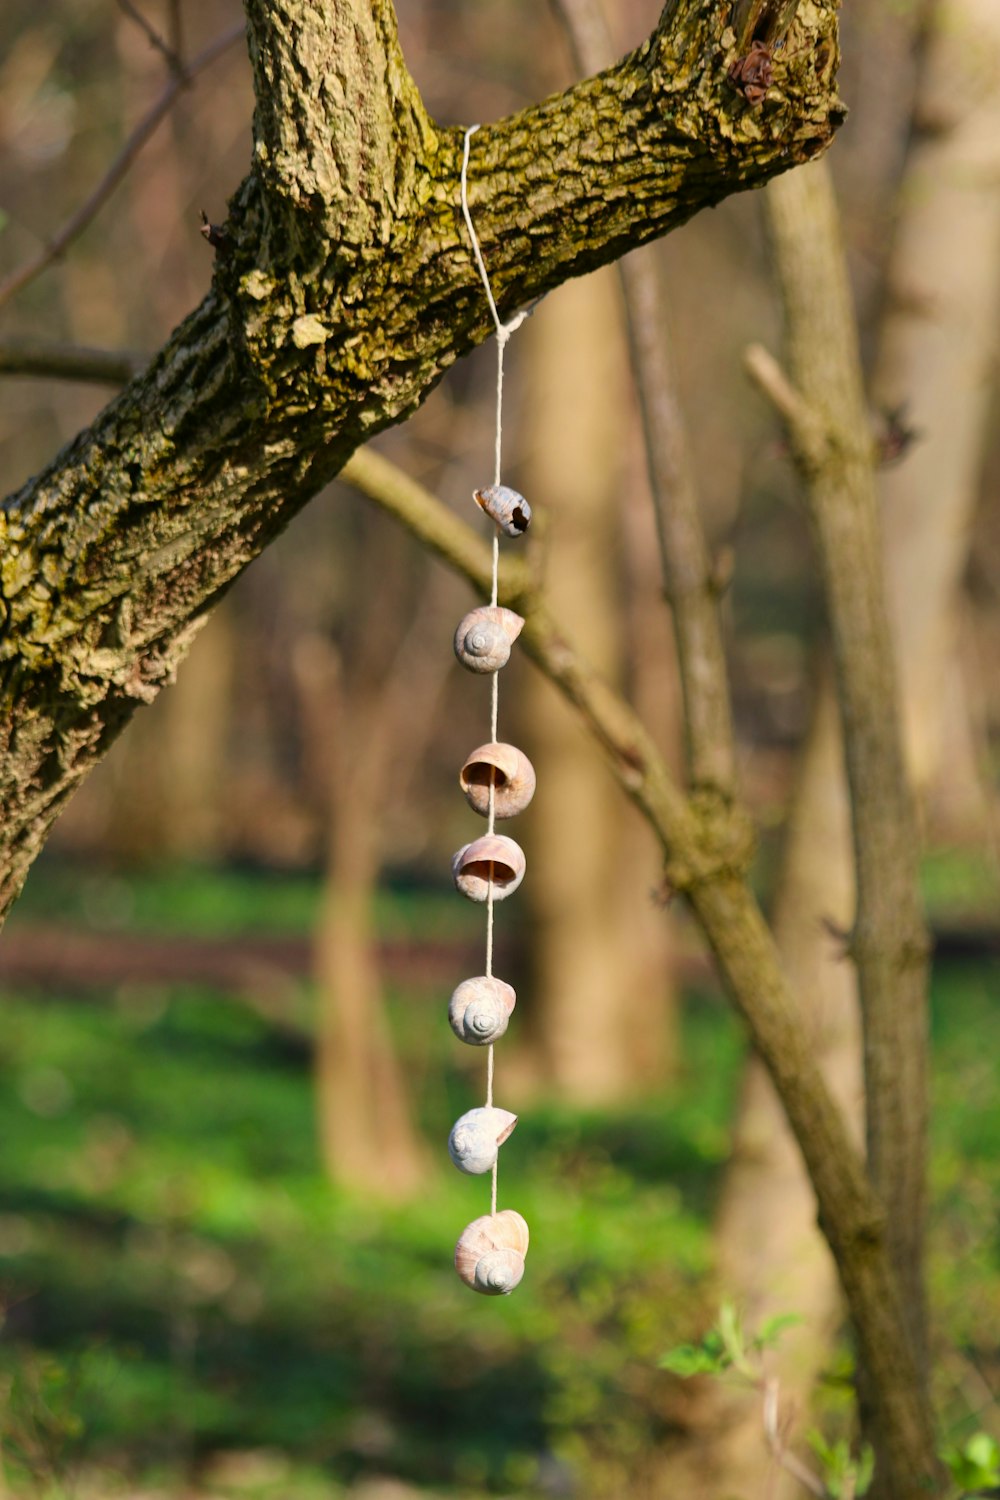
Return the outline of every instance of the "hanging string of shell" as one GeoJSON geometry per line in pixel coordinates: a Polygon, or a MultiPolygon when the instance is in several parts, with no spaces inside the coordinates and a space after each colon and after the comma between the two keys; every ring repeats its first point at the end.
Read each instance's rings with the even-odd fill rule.
{"type": "Polygon", "coordinates": [[[485,974],[462,982],[454,991],[449,1007],[449,1023],[458,1038],[471,1045],[487,1045],[486,1105],[466,1112],[456,1123],[449,1138],[449,1154],[459,1170],[476,1175],[491,1172],[491,1212],[467,1226],[456,1247],[455,1266],[464,1283],[488,1296],[510,1293],[523,1277],[529,1227],[513,1209],[497,1213],[499,1150],[517,1124],[517,1116],[494,1106],[495,1040],[504,1034],[517,998],[512,987],[494,976],[494,905],[518,889],[525,872],[524,854],[513,839],[496,833],[496,820],[520,813],[533,796],[535,779],[529,760],[516,747],[498,742],[499,674],[525,621],[517,613],[498,605],[500,534],[520,538],[530,525],[531,511],[526,499],[502,482],[504,348],[528,314],[522,311],[506,323],[501,320],[470,211],[468,185],[470,142],[479,125],[465,131],[461,177],[461,208],[496,331],[497,363],[495,457],[493,485],[473,491],[474,501],[494,523],[490,604],[472,610],[459,624],[454,641],[455,655],[469,671],[491,676],[490,742],[471,753],[459,776],[469,805],[487,820],[487,834],[460,849],[452,859],[455,887],[470,899],[487,905],[485,974]]]}

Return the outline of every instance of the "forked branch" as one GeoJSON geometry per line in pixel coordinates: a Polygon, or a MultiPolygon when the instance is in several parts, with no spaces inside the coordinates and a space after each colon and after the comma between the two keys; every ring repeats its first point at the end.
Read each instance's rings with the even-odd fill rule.
{"type": "MultiPolygon", "coordinates": [[[[885,594],[881,537],[874,480],[874,449],[864,397],[854,317],[832,184],[824,164],[816,163],[771,186],[765,198],[779,286],[784,305],[789,378],[760,350],[750,353],[749,371],[782,412],[800,472],[822,573],[832,641],[850,792],[857,881],[857,912],[850,946],[858,971],[863,1023],[868,1166],[873,1186],[885,1208],[887,1243],[902,1297],[921,1401],[927,1411],[922,1446],[914,1447],[910,1463],[924,1466],[926,1484],[934,1485],[939,1471],[930,1438],[925,1290],[923,1270],[927,1113],[927,985],[929,944],[919,896],[917,825],[903,757],[901,713],[885,594]]],[[[876,1426],[872,1428],[881,1470],[893,1493],[901,1482],[876,1426]]]]}

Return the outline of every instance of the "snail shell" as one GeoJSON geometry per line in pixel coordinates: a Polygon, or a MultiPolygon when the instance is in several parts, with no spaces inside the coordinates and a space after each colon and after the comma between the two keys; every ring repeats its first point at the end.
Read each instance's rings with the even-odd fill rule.
{"type": "Polygon", "coordinates": [[[491,1106],[482,1106],[469,1111],[456,1122],[449,1136],[448,1149],[452,1161],[459,1170],[471,1175],[480,1175],[491,1170],[497,1158],[499,1148],[509,1137],[517,1123],[517,1116],[508,1111],[491,1106]]]}
{"type": "Polygon", "coordinates": [[[488,1045],[504,1034],[516,1001],[516,995],[512,986],[494,977],[479,976],[462,981],[453,993],[449,1005],[449,1022],[458,1039],[471,1045],[488,1045]]]}
{"type": "Polygon", "coordinates": [[[481,508],[500,528],[506,535],[517,538],[526,531],[531,521],[531,507],[522,495],[508,486],[495,485],[473,492],[473,498],[481,508]]]}
{"type": "Polygon", "coordinates": [[[488,899],[491,886],[494,900],[502,900],[515,891],[522,881],[525,871],[525,856],[519,845],[508,836],[492,834],[484,836],[460,848],[452,858],[452,874],[457,889],[471,900],[482,903],[488,899]]]}
{"type": "Polygon", "coordinates": [[[481,1216],[468,1225],[458,1240],[455,1252],[455,1266],[460,1277],[470,1288],[486,1295],[508,1295],[522,1280],[529,1239],[528,1223],[514,1210],[504,1210],[496,1214],[481,1216]]]}
{"type": "Polygon", "coordinates": [[[503,819],[515,816],[528,806],[534,793],[536,782],[535,772],[526,755],[513,745],[495,742],[477,748],[468,757],[460,772],[460,784],[470,806],[483,816],[489,816],[489,795],[491,778],[494,783],[494,811],[497,818],[503,819]]]}
{"type": "Polygon", "coordinates": [[[511,647],[524,625],[524,619],[511,610],[498,606],[480,606],[463,617],[457,628],[454,640],[454,651],[459,661],[470,670],[482,674],[495,672],[505,665],[509,658],[511,647]]]}

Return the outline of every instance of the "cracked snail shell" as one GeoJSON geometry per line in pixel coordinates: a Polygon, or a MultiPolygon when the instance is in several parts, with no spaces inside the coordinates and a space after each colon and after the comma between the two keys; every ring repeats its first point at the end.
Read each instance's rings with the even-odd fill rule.
{"type": "Polygon", "coordinates": [[[455,1267],[462,1281],[475,1291],[492,1296],[509,1294],[523,1278],[530,1231],[524,1218],[514,1210],[504,1210],[496,1214],[481,1216],[468,1225],[457,1242],[455,1253],[455,1267]]]}
{"type": "Polygon", "coordinates": [[[509,659],[512,645],[523,628],[524,619],[509,609],[493,605],[478,607],[465,615],[458,625],[454,639],[454,650],[457,658],[467,669],[480,674],[492,673],[503,667],[509,659]]]}
{"type": "Polygon", "coordinates": [[[503,819],[515,816],[527,807],[534,794],[536,782],[535,772],[526,755],[515,746],[500,741],[478,747],[470,754],[460,772],[460,784],[470,806],[484,817],[489,817],[490,783],[494,784],[494,810],[496,818],[503,819]]]}
{"type": "Polygon", "coordinates": [[[525,872],[525,856],[519,845],[508,836],[492,834],[484,836],[460,848],[452,858],[452,875],[457,889],[469,899],[476,902],[487,902],[491,887],[494,901],[503,900],[519,887],[525,872]]]}
{"type": "Polygon", "coordinates": [[[499,1148],[509,1137],[517,1123],[517,1116],[508,1111],[491,1106],[482,1106],[471,1110],[459,1118],[453,1127],[448,1140],[448,1150],[452,1161],[459,1170],[470,1175],[480,1175],[491,1170],[497,1159],[499,1148]]]}
{"type": "Polygon", "coordinates": [[[506,485],[493,485],[473,492],[474,500],[505,534],[515,538],[524,534],[531,522],[531,507],[522,495],[506,485]]]}
{"type": "Polygon", "coordinates": [[[516,995],[512,986],[492,976],[477,976],[462,981],[453,992],[449,1005],[449,1022],[455,1035],[466,1044],[479,1046],[491,1044],[505,1033],[516,1002],[516,995]]]}

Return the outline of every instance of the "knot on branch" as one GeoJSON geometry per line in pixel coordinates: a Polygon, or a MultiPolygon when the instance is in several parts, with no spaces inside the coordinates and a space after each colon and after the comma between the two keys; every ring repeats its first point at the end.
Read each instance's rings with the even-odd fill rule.
{"type": "Polygon", "coordinates": [[[740,144],[772,143],[780,137],[787,139],[791,163],[806,161],[824,151],[848,113],[835,91],[839,52],[835,9],[831,6],[809,6],[800,12],[797,0],[781,5],[743,2],[736,9],[721,38],[724,84],[729,96],[722,123],[723,133],[740,144]]]}
{"type": "MultiPolygon", "coordinates": [[[[855,1214],[850,1224],[849,1239],[856,1251],[869,1252],[881,1246],[885,1237],[887,1218],[885,1210],[867,1198],[864,1204],[855,1204],[855,1214]]],[[[832,1223],[823,1213],[817,1211],[817,1226],[831,1244],[835,1242],[834,1237],[844,1240],[843,1227],[832,1223]]]]}
{"type": "Polygon", "coordinates": [[[717,791],[702,790],[693,794],[689,801],[695,832],[689,847],[668,857],[664,866],[664,891],[687,893],[699,885],[730,878],[742,879],[750,870],[756,851],[756,834],[750,816],[717,791]]]}

